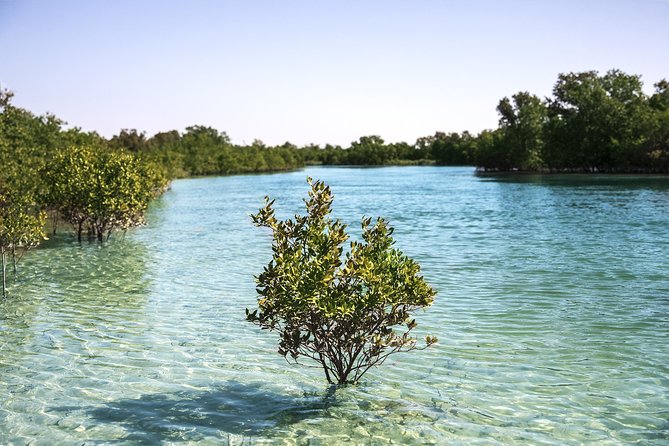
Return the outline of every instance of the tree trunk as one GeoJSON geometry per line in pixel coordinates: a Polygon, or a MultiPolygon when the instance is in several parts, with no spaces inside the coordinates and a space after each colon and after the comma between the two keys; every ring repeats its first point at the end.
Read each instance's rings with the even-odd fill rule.
{"type": "Polygon", "coordinates": [[[2,298],[6,297],[6,275],[5,254],[5,250],[3,247],[0,251],[1,262],[2,276],[2,298]]]}
{"type": "Polygon", "coordinates": [[[14,246],[12,246],[12,254],[13,268],[13,272],[15,276],[17,273],[17,264],[16,247],[14,246]]]}
{"type": "Polygon", "coordinates": [[[333,382],[331,378],[327,367],[326,362],[321,352],[318,352],[319,358],[319,360],[325,373],[328,383],[333,384],[333,382]]]}
{"type": "Polygon", "coordinates": [[[99,242],[103,242],[104,241],[105,227],[103,224],[100,224],[96,225],[96,235],[99,242]]]}
{"type": "Polygon", "coordinates": [[[58,215],[57,211],[52,211],[51,213],[51,217],[53,229],[53,235],[56,235],[58,219],[58,215]]]}

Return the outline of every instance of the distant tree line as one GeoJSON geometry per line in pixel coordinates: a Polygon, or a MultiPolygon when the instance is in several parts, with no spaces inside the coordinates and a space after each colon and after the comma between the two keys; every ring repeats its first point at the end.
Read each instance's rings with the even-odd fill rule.
{"type": "Polygon", "coordinates": [[[363,136],[345,148],[328,144],[323,147],[313,144],[300,147],[288,142],[278,146],[268,146],[258,139],[249,145],[233,145],[226,133],[210,127],[191,126],[183,134],[176,131],[162,132],[150,137],[134,129],[124,129],[109,140],[108,145],[113,148],[131,151],[163,167],[170,178],[206,175],[269,172],[295,169],[308,165],[353,165],[366,166],[418,164],[471,165],[476,139],[467,132],[446,134],[438,131],[434,136],[419,138],[414,145],[405,142],[387,143],[378,135],[363,136]]]}
{"type": "Polygon", "coordinates": [[[149,138],[136,130],[123,130],[108,141],[109,147],[136,153],[162,167],[169,178],[186,176],[262,172],[295,169],[307,164],[372,166],[379,165],[431,164],[444,165],[473,165],[484,171],[603,172],[669,172],[669,84],[665,79],[658,82],[652,95],[645,94],[639,76],[612,70],[603,75],[593,71],[559,75],[551,97],[542,99],[528,92],[520,92],[500,100],[497,107],[500,118],[497,129],[485,130],[476,135],[466,132],[436,133],[432,136],[420,137],[412,144],[405,142],[386,143],[379,135],[363,136],[344,147],[327,144],[298,147],[288,142],[278,146],[268,146],[257,140],[250,145],[234,145],[226,134],[210,127],[191,126],[183,134],[175,130],[159,133],[149,138]]]}
{"type": "Polygon", "coordinates": [[[276,146],[268,146],[258,139],[249,145],[234,145],[227,134],[210,127],[190,126],[183,134],[176,130],[158,133],[150,138],[135,129],[124,129],[108,141],[108,146],[114,149],[127,150],[161,166],[169,178],[175,178],[192,176],[268,172],[297,169],[307,165],[351,165],[368,166],[424,164],[457,165],[472,165],[477,138],[466,132],[449,134],[438,132],[433,136],[419,138],[413,145],[405,142],[387,143],[378,135],[363,136],[346,147],[330,145],[321,146],[313,144],[299,147],[289,142],[276,146]]]}
{"type": "Polygon", "coordinates": [[[497,108],[500,117],[498,129],[480,133],[473,159],[475,164],[485,170],[571,172],[669,172],[669,84],[665,79],[655,83],[655,93],[649,96],[642,91],[643,85],[639,76],[626,74],[618,70],[612,70],[603,75],[593,71],[559,75],[550,98],[541,99],[527,92],[520,92],[500,101],[497,108]]]}
{"type": "Polygon", "coordinates": [[[471,165],[475,138],[466,131],[461,134],[437,132],[434,136],[421,137],[413,145],[405,142],[387,143],[378,135],[363,136],[346,147],[327,145],[323,148],[315,145],[306,146],[301,149],[306,163],[311,164],[336,165],[361,165],[365,166],[386,165],[434,164],[445,165],[471,165]]]}
{"type": "Polygon", "coordinates": [[[444,165],[473,165],[484,171],[595,172],[618,172],[669,173],[669,82],[662,80],[656,83],[654,94],[645,95],[640,77],[626,74],[618,70],[611,70],[602,76],[595,71],[560,74],[552,92],[552,97],[543,99],[528,92],[520,92],[500,100],[497,107],[500,118],[498,128],[473,135],[466,131],[459,133],[436,133],[432,136],[419,138],[413,145],[402,143],[387,144],[378,136],[364,136],[346,148],[335,146],[310,146],[304,148],[306,162],[333,165],[433,164],[444,165]]]}
{"type": "Polygon", "coordinates": [[[161,166],[169,178],[176,178],[192,176],[249,173],[291,170],[304,166],[303,156],[294,145],[287,143],[280,146],[268,146],[256,139],[251,145],[234,145],[226,133],[207,126],[189,126],[183,134],[175,130],[158,133],[148,139],[145,134],[134,129],[123,129],[119,134],[112,137],[108,142],[110,149],[125,150],[138,155],[143,159],[161,166]]]}
{"type": "Polygon", "coordinates": [[[639,76],[612,70],[601,76],[595,71],[560,74],[550,97],[542,99],[527,92],[520,92],[499,101],[497,108],[500,117],[498,128],[477,134],[437,132],[433,135],[419,138],[415,143],[387,143],[378,135],[363,136],[346,147],[309,145],[298,147],[288,142],[271,147],[256,139],[249,145],[234,145],[226,133],[207,126],[190,126],[182,132],[174,130],[149,136],[134,129],[124,129],[110,139],[76,128],[65,128],[63,121],[51,114],[39,116],[12,104],[13,93],[0,87],[0,253],[4,285],[5,260],[12,257],[14,267],[24,251],[37,245],[43,236],[46,214],[52,231],[63,221],[71,224],[78,238],[105,239],[116,229],[125,229],[141,224],[150,200],[165,189],[169,179],[189,176],[268,172],[296,169],[308,164],[339,165],[397,165],[410,164],[473,165],[484,171],[606,172],[669,172],[669,81],[656,82],[654,94],[646,95],[639,76]]]}

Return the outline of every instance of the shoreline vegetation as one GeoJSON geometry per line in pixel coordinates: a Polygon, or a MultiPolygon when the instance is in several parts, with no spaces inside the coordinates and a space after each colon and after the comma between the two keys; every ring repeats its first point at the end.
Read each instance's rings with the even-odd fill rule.
{"type": "Polygon", "coordinates": [[[344,166],[429,165],[475,166],[478,173],[669,173],[669,81],[659,80],[652,95],[645,94],[640,76],[612,70],[602,75],[595,71],[559,74],[550,97],[542,99],[528,92],[520,92],[500,100],[497,106],[499,127],[474,135],[467,131],[436,134],[419,138],[412,144],[404,142],[387,143],[378,135],[362,136],[347,147],[312,144],[300,147],[289,142],[271,147],[256,139],[249,145],[234,145],[226,133],[210,127],[198,125],[187,127],[183,133],[173,129],[150,136],[135,129],[124,129],[109,139],[76,127],[65,129],[65,122],[52,114],[36,115],[12,104],[13,93],[0,87],[0,246],[3,279],[5,275],[6,256],[32,248],[44,237],[46,214],[51,222],[66,221],[73,227],[77,238],[104,241],[116,230],[125,230],[144,223],[144,213],[150,201],[168,188],[170,179],[198,176],[280,172],[298,169],[307,165],[344,166]]]}

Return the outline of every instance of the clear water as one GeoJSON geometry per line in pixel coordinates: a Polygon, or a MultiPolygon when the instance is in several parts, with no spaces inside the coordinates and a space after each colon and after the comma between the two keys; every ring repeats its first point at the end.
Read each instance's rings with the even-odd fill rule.
{"type": "Polygon", "coordinates": [[[58,236],[25,258],[10,297],[0,303],[0,444],[233,444],[669,444],[669,179],[654,177],[478,177],[468,168],[406,167],[369,169],[310,168],[295,173],[179,180],[150,210],[149,225],[103,245],[73,242],[70,236],[58,236]],[[335,192],[335,212],[358,235],[361,215],[386,215],[396,227],[397,246],[422,264],[425,277],[439,292],[434,306],[418,315],[418,335],[437,335],[441,342],[431,349],[397,356],[366,376],[361,384],[332,391],[317,369],[288,366],[276,352],[276,336],[244,321],[244,309],[255,304],[254,278],[270,257],[269,234],[251,225],[248,215],[257,210],[266,194],[276,197],[283,217],[301,210],[308,175],[328,181],[335,192]]]}

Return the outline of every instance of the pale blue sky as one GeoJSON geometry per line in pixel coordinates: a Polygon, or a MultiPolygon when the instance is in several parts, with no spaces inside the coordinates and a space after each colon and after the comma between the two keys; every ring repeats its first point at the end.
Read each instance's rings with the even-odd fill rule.
{"type": "Polygon", "coordinates": [[[0,84],[16,93],[14,103],[40,114],[48,111],[85,130],[95,130],[108,137],[127,127],[152,133],[195,125],[208,125],[227,132],[237,144],[258,138],[268,143],[331,143],[345,145],[363,135],[378,134],[388,141],[413,141],[438,131],[476,131],[497,126],[496,104],[500,98],[524,89],[541,96],[549,95],[558,73],[594,69],[603,72],[613,67],[642,76],[649,93],[653,83],[669,75],[669,0],[498,0],[272,1],[64,1],[0,0],[0,84]]]}

